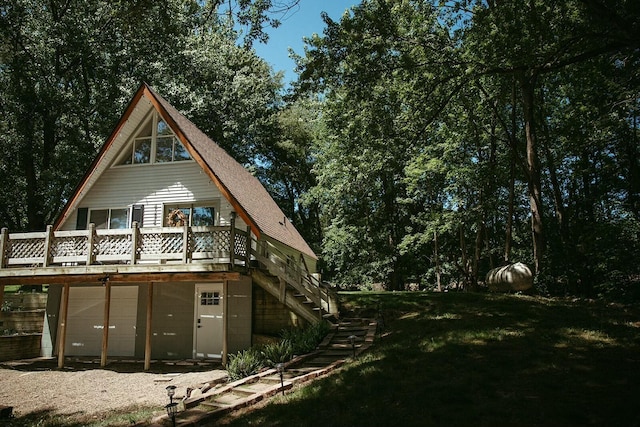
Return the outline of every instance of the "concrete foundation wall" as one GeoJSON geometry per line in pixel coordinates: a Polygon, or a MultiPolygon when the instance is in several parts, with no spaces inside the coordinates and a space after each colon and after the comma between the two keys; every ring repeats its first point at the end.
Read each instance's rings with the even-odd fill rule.
{"type": "Polygon", "coordinates": [[[291,311],[275,297],[270,294],[261,287],[253,284],[253,333],[257,335],[271,335],[276,336],[280,334],[283,329],[288,329],[296,327],[304,327],[307,323],[304,319],[296,315],[291,311]]]}

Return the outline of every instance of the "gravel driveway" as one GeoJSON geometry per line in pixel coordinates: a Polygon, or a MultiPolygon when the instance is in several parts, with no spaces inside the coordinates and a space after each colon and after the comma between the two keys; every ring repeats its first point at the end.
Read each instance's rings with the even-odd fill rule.
{"type": "Polygon", "coordinates": [[[21,416],[29,413],[45,410],[61,414],[83,413],[92,414],[134,405],[157,406],[160,410],[168,401],[165,388],[169,385],[176,385],[176,397],[184,396],[187,388],[202,385],[206,383],[223,381],[227,374],[219,365],[195,365],[191,363],[168,364],[164,363],[154,363],[150,372],[142,372],[142,363],[109,363],[106,368],[100,368],[99,364],[78,362],[68,363],[62,371],[57,369],[55,360],[37,360],[29,361],[0,363],[0,405],[12,406],[14,415],[21,416]]]}

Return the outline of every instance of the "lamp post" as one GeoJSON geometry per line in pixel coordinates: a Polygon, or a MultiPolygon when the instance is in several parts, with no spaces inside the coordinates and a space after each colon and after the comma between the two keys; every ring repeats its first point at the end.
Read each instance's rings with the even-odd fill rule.
{"type": "Polygon", "coordinates": [[[355,347],[355,342],[357,337],[354,335],[350,335],[348,338],[349,341],[351,345],[353,354],[353,355],[354,360],[356,356],[355,347]]]}
{"type": "Polygon", "coordinates": [[[175,389],[178,388],[174,385],[170,385],[166,387],[167,395],[169,397],[170,401],[170,403],[173,403],[173,397],[175,394],[175,389]]]}
{"type": "Polygon", "coordinates": [[[175,418],[176,416],[178,403],[176,402],[171,402],[165,406],[166,411],[169,418],[171,418],[173,427],[177,426],[176,425],[175,418]]]}
{"type": "Polygon", "coordinates": [[[280,363],[276,364],[276,369],[280,377],[282,394],[284,397],[285,391],[284,393],[283,377],[284,369],[284,365],[283,363],[280,363]]]}
{"type": "Polygon", "coordinates": [[[165,409],[169,418],[171,418],[173,427],[176,427],[175,418],[176,416],[178,403],[173,401],[173,397],[175,394],[176,385],[170,385],[166,387],[167,395],[170,399],[170,403],[165,406],[165,409]]]}

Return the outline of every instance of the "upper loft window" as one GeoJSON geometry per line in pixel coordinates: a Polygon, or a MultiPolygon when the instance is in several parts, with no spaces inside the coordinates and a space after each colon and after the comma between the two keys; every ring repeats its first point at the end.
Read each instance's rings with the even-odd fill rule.
{"type": "Polygon", "coordinates": [[[165,163],[186,160],[190,160],[191,158],[188,152],[164,120],[163,120],[155,110],[146,120],[140,128],[137,133],[122,159],[118,163],[118,165],[144,164],[157,163],[165,163]]]}

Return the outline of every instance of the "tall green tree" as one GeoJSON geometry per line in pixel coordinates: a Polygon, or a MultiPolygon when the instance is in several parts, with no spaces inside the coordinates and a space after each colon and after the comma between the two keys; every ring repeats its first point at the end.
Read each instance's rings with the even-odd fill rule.
{"type": "Polygon", "coordinates": [[[51,223],[123,110],[132,93],[142,81],[147,81],[176,104],[223,146],[245,163],[250,162],[272,128],[271,112],[278,103],[279,79],[250,49],[251,42],[264,38],[264,24],[277,24],[277,13],[298,2],[242,1],[234,2],[179,0],[114,2],[110,1],[2,0],[0,4],[0,147],[4,154],[0,160],[3,182],[0,203],[0,223],[12,230],[39,230],[51,223]],[[233,29],[236,23],[250,27],[244,35],[244,47],[237,45],[239,34],[233,29]]]}
{"type": "MultiPolygon", "coordinates": [[[[592,215],[596,224],[611,225],[623,219],[637,194],[633,169],[638,159],[632,141],[637,131],[637,74],[632,66],[638,62],[638,8],[635,2],[565,1],[459,1],[449,2],[365,0],[337,23],[327,18],[324,36],[310,39],[301,67],[300,90],[312,89],[326,96],[324,117],[332,134],[324,144],[318,165],[318,186],[311,192],[322,200],[323,214],[330,222],[325,235],[325,255],[339,277],[354,272],[393,284],[391,277],[408,277],[415,266],[433,259],[435,240],[439,242],[438,260],[446,260],[473,283],[491,266],[516,259],[530,262],[542,278],[545,272],[561,277],[562,266],[581,264],[570,259],[574,251],[569,242],[589,236],[589,232],[574,226],[572,205],[578,201],[606,204],[620,200],[625,209],[610,211],[614,216],[592,215]],[[593,90],[586,109],[580,109],[580,86],[597,80],[602,71],[616,77],[602,83],[618,89],[614,92],[593,90]],[[628,185],[609,177],[599,193],[593,193],[593,177],[606,177],[615,164],[629,176],[628,185]],[[523,221],[530,221],[531,250],[523,253],[523,221]],[[593,124],[587,127],[563,114],[572,111],[594,111],[581,117],[593,124]],[[387,189],[381,192],[375,184],[385,176],[393,176],[387,189]],[[400,256],[380,253],[389,241],[400,256]],[[376,265],[386,259],[404,259],[401,263],[386,262],[384,270],[376,265]],[[581,184],[586,197],[575,198],[576,184],[581,184]],[[614,108],[621,120],[616,121],[603,110],[614,108]],[[357,193],[361,182],[366,183],[366,193],[357,193]],[[600,133],[605,128],[615,132],[600,133]]],[[[604,250],[595,244],[585,259],[604,250]]]]}

